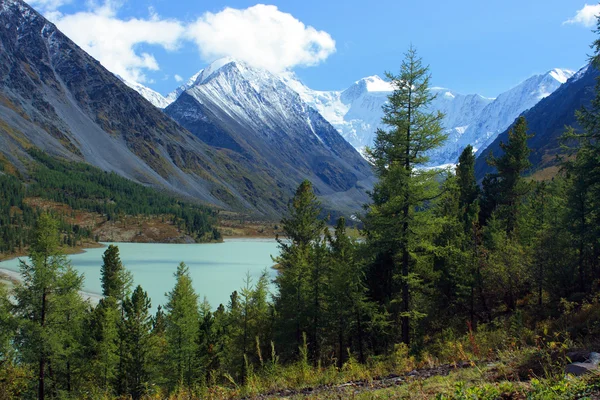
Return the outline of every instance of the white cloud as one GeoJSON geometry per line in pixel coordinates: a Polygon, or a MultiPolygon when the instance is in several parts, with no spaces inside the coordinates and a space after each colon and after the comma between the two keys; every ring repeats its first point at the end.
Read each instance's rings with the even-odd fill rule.
{"type": "Polygon", "coordinates": [[[580,24],[586,27],[592,27],[596,26],[597,20],[597,16],[600,15],[600,4],[596,4],[592,5],[585,4],[583,8],[577,11],[576,14],[573,18],[567,20],[562,24],[580,24]]]}
{"type": "Polygon", "coordinates": [[[145,44],[159,46],[171,51],[179,48],[184,30],[183,24],[179,21],[162,19],[151,9],[149,19],[138,19],[134,18],[126,20],[120,19],[116,15],[119,5],[109,0],[100,5],[95,4],[91,10],[68,15],[63,15],[56,12],[48,14],[58,28],[87,52],[102,63],[106,68],[128,80],[138,82],[147,82],[145,72],[159,70],[159,65],[156,59],[151,53],[140,51],[137,46],[145,44]]]}
{"type": "MultiPolygon", "coordinates": [[[[218,58],[228,56],[277,72],[291,69],[297,66],[313,66],[323,61],[336,51],[336,43],[329,34],[306,25],[290,14],[282,12],[275,6],[259,4],[245,9],[226,8],[216,13],[207,12],[193,22],[187,24],[178,20],[161,18],[151,6],[148,10],[148,17],[124,19],[117,14],[127,0],[85,0],[86,10],[64,15],[59,8],[73,0],[29,0],[49,19],[57,25],[60,30],[112,72],[129,81],[149,84],[148,72],[160,70],[159,62],[149,50],[147,45],[158,46],[170,51],[176,50],[186,41],[195,43],[203,60],[210,63],[218,58]]],[[[176,82],[184,81],[180,75],[174,75],[176,82]]]]}
{"type": "Polygon", "coordinates": [[[307,26],[290,14],[279,11],[277,6],[259,4],[245,9],[226,8],[216,14],[207,12],[187,27],[186,35],[196,43],[203,58],[208,62],[220,57],[230,56],[273,71],[282,71],[298,66],[313,66],[323,61],[335,51],[335,42],[327,32],[317,30],[311,26],[307,26]]]}

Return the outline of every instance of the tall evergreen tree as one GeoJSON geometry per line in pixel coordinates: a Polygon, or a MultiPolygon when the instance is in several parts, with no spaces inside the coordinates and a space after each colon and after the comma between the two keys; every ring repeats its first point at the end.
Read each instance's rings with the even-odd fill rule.
{"type": "Polygon", "coordinates": [[[470,233],[471,229],[471,225],[476,217],[475,202],[477,201],[480,194],[480,190],[475,177],[475,156],[472,145],[468,145],[462,152],[459,158],[456,168],[456,175],[459,192],[459,207],[466,225],[466,228],[470,233]]]}
{"type": "Polygon", "coordinates": [[[138,285],[129,298],[126,298],[123,305],[124,311],[124,319],[120,334],[122,335],[125,349],[124,366],[124,377],[126,392],[135,400],[140,399],[144,394],[149,383],[154,376],[151,376],[152,368],[150,363],[154,349],[152,337],[152,319],[150,313],[151,303],[145,291],[138,285]]]}
{"type": "Polygon", "coordinates": [[[513,127],[508,131],[508,142],[500,142],[500,147],[504,151],[503,155],[497,158],[491,155],[487,162],[497,169],[497,177],[499,189],[499,198],[497,202],[499,206],[498,211],[505,224],[507,233],[511,234],[515,229],[517,224],[519,208],[522,198],[530,191],[530,185],[524,180],[523,175],[531,165],[529,158],[530,150],[527,144],[527,139],[533,136],[528,134],[527,123],[525,117],[521,116],[517,120],[513,127]]]}
{"type": "Polygon", "coordinates": [[[189,272],[189,268],[182,262],[178,267],[174,275],[176,280],[173,290],[167,293],[168,302],[165,307],[166,314],[165,323],[165,330],[168,347],[169,360],[166,372],[171,378],[170,384],[172,388],[184,384],[189,390],[195,379],[194,363],[199,325],[198,296],[195,292],[189,272]]]}
{"type": "Polygon", "coordinates": [[[428,67],[424,66],[415,49],[410,47],[402,64],[400,75],[386,74],[394,89],[384,108],[383,124],[387,126],[388,130],[378,129],[373,149],[368,150],[369,157],[373,163],[379,180],[371,195],[373,203],[369,206],[365,220],[367,239],[376,254],[387,254],[386,263],[378,267],[390,270],[392,276],[401,282],[401,295],[399,300],[394,293],[387,294],[390,302],[400,302],[400,309],[393,313],[401,320],[401,340],[408,345],[410,341],[410,320],[417,315],[410,305],[411,295],[411,281],[414,282],[415,251],[420,241],[414,232],[428,224],[420,216],[422,207],[430,200],[438,196],[439,190],[436,180],[437,171],[414,168],[428,161],[428,152],[440,146],[446,138],[441,125],[443,114],[439,112],[429,112],[429,106],[434,98],[429,88],[430,77],[428,67]]]}
{"type": "MultiPolygon", "coordinates": [[[[20,325],[17,341],[23,361],[37,365],[37,387],[38,399],[45,399],[47,392],[47,372],[50,361],[55,370],[64,366],[68,371],[68,366],[63,364],[73,360],[72,346],[77,330],[73,324],[80,318],[72,313],[83,308],[81,305],[82,301],[78,294],[84,278],[74,272],[59,246],[58,222],[47,214],[43,214],[39,217],[30,251],[31,264],[21,261],[20,266],[22,281],[15,289],[16,310],[20,325]],[[66,323],[64,317],[73,319],[66,323]]],[[[59,390],[68,390],[69,388],[54,380],[52,384],[54,394],[59,390]]]]}
{"type": "MultiPolygon", "coordinates": [[[[583,107],[576,112],[576,119],[581,129],[568,128],[563,137],[566,148],[570,148],[569,156],[564,160],[563,165],[568,175],[568,185],[567,190],[569,213],[565,221],[577,244],[577,260],[578,288],[580,292],[585,292],[593,281],[600,282],[600,263],[598,255],[600,251],[600,245],[596,239],[600,233],[600,104],[600,79],[596,80],[595,95],[589,106],[583,107]]],[[[591,58],[591,68],[600,69],[600,38],[596,38],[591,47],[595,51],[591,58]]],[[[600,19],[596,19],[596,26],[600,30],[600,19]]]]}
{"type": "Polygon", "coordinates": [[[123,303],[130,290],[132,279],[130,272],[125,269],[120,258],[118,246],[110,245],[102,256],[103,262],[101,266],[101,282],[104,296],[94,310],[91,317],[90,326],[90,332],[92,339],[90,356],[92,359],[89,367],[98,383],[108,393],[122,392],[124,388],[124,343],[119,331],[124,315],[123,303]]]}
{"type": "Polygon", "coordinates": [[[121,303],[127,295],[131,285],[132,279],[131,275],[124,267],[120,258],[118,246],[110,245],[109,246],[102,256],[103,262],[101,269],[101,280],[104,297],[113,297],[121,303]]]}
{"type": "Polygon", "coordinates": [[[481,193],[476,181],[475,172],[475,155],[472,146],[468,145],[460,155],[458,164],[456,168],[456,175],[459,194],[459,217],[463,223],[465,235],[461,250],[465,253],[467,260],[464,261],[466,265],[463,269],[466,273],[464,284],[469,285],[469,310],[471,327],[475,327],[475,297],[478,296],[485,313],[485,301],[483,297],[483,287],[481,270],[480,249],[480,228],[479,217],[481,209],[480,206],[480,197],[481,193]]]}
{"type": "Polygon", "coordinates": [[[366,343],[368,328],[374,310],[372,305],[367,298],[367,288],[364,281],[364,264],[358,248],[358,243],[349,237],[346,228],[345,217],[340,217],[336,225],[334,235],[328,234],[327,238],[331,253],[329,260],[331,264],[328,273],[326,296],[329,334],[333,338],[331,346],[335,349],[338,367],[342,367],[346,359],[348,349],[357,354],[360,362],[366,362],[366,343]]]}
{"type": "Polygon", "coordinates": [[[90,352],[90,363],[89,368],[94,379],[99,387],[100,387],[109,395],[114,394],[118,385],[120,357],[119,345],[120,345],[119,327],[121,323],[121,312],[116,298],[110,296],[100,300],[98,305],[93,310],[89,324],[89,329],[88,333],[91,337],[90,352]]]}
{"type": "Polygon", "coordinates": [[[284,239],[278,238],[280,254],[275,260],[278,264],[279,273],[275,280],[278,292],[275,302],[275,306],[279,314],[279,329],[280,337],[277,343],[288,343],[290,338],[295,338],[295,349],[299,348],[303,342],[303,334],[308,334],[312,332],[311,325],[316,312],[313,295],[316,282],[314,278],[314,246],[319,240],[325,226],[324,222],[318,218],[321,208],[309,181],[305,180],[298,188],[291,202],[289,209],[289,216],[282,220],[284,239]]]}

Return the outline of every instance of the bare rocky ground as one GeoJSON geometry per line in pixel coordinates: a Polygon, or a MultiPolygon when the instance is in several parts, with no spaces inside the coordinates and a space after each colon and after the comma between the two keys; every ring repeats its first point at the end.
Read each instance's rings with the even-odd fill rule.
{"type": "Polygon", "coordinates": [[[145,243],[194,243],[194,239],[180,231],[170,220],[170,216],[127,216],[121,217],[116,221],[107,221],[106,217],[97,213],[78,210],[74,210],[66,205],[38,198],[30,198],[26,200],[29,205],[44,210],[50,210],[63,216],[68,223],[75,224],[92,230],[93,236],[98,238],[99,242],[122,242],[145,243]]]}

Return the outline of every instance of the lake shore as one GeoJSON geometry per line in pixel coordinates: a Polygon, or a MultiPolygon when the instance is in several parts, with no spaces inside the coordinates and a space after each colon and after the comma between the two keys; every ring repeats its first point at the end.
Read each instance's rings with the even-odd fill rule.
{"type": "MultiPolygon", "coordinates": [[[[0,268],[0,285],[5,285],[10,291],[13,287],[22,282],[21,276],[19,272],[7,269],[0,268]]],[[[91,305],[96,305],[103,296],[99,294],[83,291],[79,291],[80,296],[85,300],[89,300],[91,305]]]]}
{"type": "MultiPolygon", "coordinates": [[[[164,305],[165,301],[164,295],[172,288],[173,274],[178,264],[183,261],[190,267],[197,290],[203,298],[205,295],[214,306],[227,303],[232,292],[242,287],[247,271],[251,272],[253,279],[257,279],[264,270],[268,270],[270,275],[277,273],[272,268],[273,262],[270,255],[278,255],[278,246],[273,238],[265,237],[252,238],[247,236],[239,238],[226,237],[222,243],[181,244],[169,243],[131,243],[101,242],[91,248],[82,248],[70,257],[72,264],[77,271],[85,275],[82,297],[95,303],[101,298],[100,269],[105,246],[112,244],[119,246],[122,260],[126,268],[134,274],[134,285],[140,284],[149,294],[153,300],[153,306],[164,305]]],[[[0,280],[12,287],[21,278],[19,272],[19,257],[13,255],[11,259],[0,263],[0,280]]]]}

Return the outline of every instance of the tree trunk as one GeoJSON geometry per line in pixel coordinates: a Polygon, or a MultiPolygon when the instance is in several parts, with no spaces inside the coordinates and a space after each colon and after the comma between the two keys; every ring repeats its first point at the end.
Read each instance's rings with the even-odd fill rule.
{"type": "MultiPolygon", "coordinates": [[[[44,340],[42,340],[42,346],[40,354],[39,367],[39,374],[38,378],[39,382],[38,393],[38,400],[45,400],[45,368],[46,360],[45,347],[44,340]]],[[[42,288],[42,295],[41,316],[40,323],[42,330],[43,335],[45,325],[46,317],[46,309],[47,297],[46,288],[42,288]]]]}
{"type": "MultiPolygon", "coordinates": [[[[410,294],[408,281],[409,269],[409,254],[408,243],[409,221],[408,221],[410,210],[409,196],[408,189],[406,189],[405,202],[403,209],[402,242],[402,309],[403,315],[401,319],[402,327],[402,342],[408,346],[410,343],[410,320],[408,314],[410,310],[409,303],[410,294]]],[[[409,88],[409,97],[408,107],[407,111],[408,123],[406,134],[405,163],[404,167],[408,178],[410,180],[411,171],[410,154],[411,146],[412,102],[412,90],[409,88]]],[[[412,82],[409,82],[409,87],[412,87],[412,82]]],[[[412,74],[412,64],[411,66],[411,76],[412,74]]]]}
{"type": "Polygon", "coordinates": [[[366,362],[365,361],[363,346],[363,336],[362,323],[361,319],[360,312],[357,308],[356,310],[357,322],[358,335],[359,357],[359,361],[362,363],[366,362]]]}

